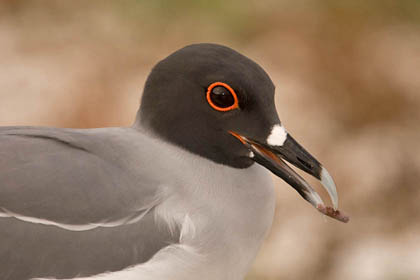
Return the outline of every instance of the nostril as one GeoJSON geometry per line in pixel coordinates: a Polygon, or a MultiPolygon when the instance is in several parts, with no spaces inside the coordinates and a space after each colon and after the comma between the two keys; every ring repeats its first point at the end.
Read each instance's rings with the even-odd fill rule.
{"type": "Polygon", "coordinates": [[[311,170],[313,169],[313,165],[302,159],[298,157],[297,156],[297,160],[303,165],[307,168],[311,170]]]}

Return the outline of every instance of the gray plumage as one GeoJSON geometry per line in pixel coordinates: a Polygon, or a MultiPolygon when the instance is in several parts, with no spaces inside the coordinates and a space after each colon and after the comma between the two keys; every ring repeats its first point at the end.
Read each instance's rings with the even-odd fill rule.
{"type": "Polygon", "coordinates": [[[145,176],[151,172],[148,157],[153,150],[154,140],[130,128],[110,128],[85,130],[15,127],[0,128],[0,211],[4,213],[15,213],[21,215],[55,222],[69,226],[70,230],[51,225],[43,225],[25,222],[13,217],[0,219],[0,279],[9,279],[14,280],[53,276],[59,278],[69,278],[101,273],[105,270],[114,271],[146,261],[159,249],[179,240],[179,232],[169,232],[164,224],[157,226],[154,217],[154,207],[160,202],[157,195],[158,177],[145,176]],[[111,224],[126,219],[134,219],[141,218],[138,222],[114,227],[99,226],[89,230],[77,230],[79,225],[111,224]],[[139,161],[128,147],[147,157],[139,161]]]}

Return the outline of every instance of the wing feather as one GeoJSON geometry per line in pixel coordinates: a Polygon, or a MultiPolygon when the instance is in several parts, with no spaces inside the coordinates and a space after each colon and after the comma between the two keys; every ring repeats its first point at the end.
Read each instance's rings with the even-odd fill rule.
{"type": "MultiPolygon", "coordinates": [[[[116,162],[109,159],[95,150],[95,138],[68,130],[36,129],[24,129],[0,130],[0,207],[10,212],[25,216],[49,220],[65,224],[82,224],[110,222],[132,216],[139,212],[149,209],[158,203],[156,196],[156,187],[143,185],[136,176],[119,166],[116,162]],[[91,148],[88,144],[90,137],[92,143],[91,148]]],[[[108,145],[103,143],[107,139],[103,139],[102,145],[108,145]]],[[[113,143],[108,143],[111,149],[113,143]]]]}
{"type": "Polygon", "coordinates": [[[179,241],[179,232],[172,232],[164,225],[155,221],[155,208],[161,201],[156,180],[148,175],[149,170],[141,165],[146,163],[147,159],[133,159],[133,143],[146,140],[139,134],[123,128],[82,130],[27,127],[0,127],[0,260],[0,279],[22,280],[38,277],[70,278],[78,276],[87,276],[110,271],[115,271],[146,261],[162,248],[179,241]]]}

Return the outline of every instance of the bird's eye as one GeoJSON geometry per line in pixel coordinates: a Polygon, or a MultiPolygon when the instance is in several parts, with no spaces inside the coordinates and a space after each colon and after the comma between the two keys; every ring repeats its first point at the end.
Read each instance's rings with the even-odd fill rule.
{"type": "Polygon", "coordinates": [[[214,109],[220,111],[229,111],[238,108],[238,99],[236,94],[234,90],[230,86],[225,83],[220,82],[216,82],[211,84],[208,88],[207,93],[207,100],[210,106],[214,109]]]}

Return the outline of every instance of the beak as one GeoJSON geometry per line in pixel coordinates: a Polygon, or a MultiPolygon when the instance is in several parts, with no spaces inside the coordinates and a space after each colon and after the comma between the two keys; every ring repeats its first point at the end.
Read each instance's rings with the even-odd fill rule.
{"type": "Polygon", "coordinates": [[[314,206],[317,210],[326,215],[345,223],[349,222],[349,218],[338,210],[338,197],[335,184],[332,178],[326,169],[293,138],[283,130],[282,140],[273,144],[267,144],[274,141],[266,141],[269,143],[262,143],[231,131],[230,133],[241,141],[250,151],[250,157],[256,162],[262,165],[281,178],[294,188],[303,198],[314,206]],[[327,191],[334,207],[326,206],[316,191],[299,175],[283,161],[283,159],[316,178],[321,181],[322,184],[327,191]]]}

